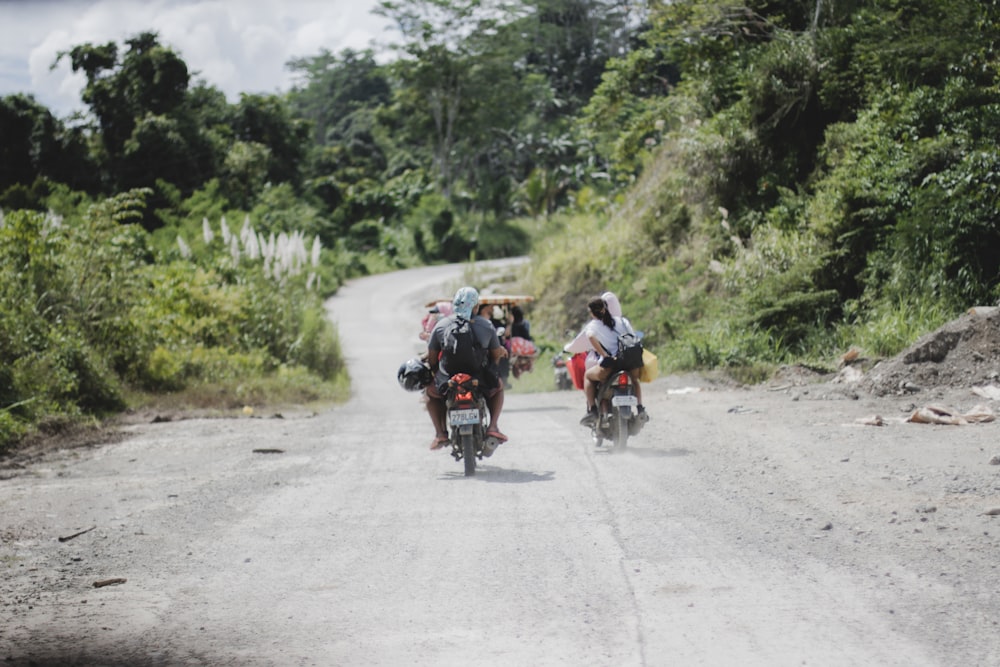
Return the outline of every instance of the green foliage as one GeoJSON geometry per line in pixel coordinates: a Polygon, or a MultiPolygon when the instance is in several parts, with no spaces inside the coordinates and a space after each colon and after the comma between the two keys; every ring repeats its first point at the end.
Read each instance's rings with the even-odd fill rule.
{"type": "Polygon", "coordinates": [[[571,304],[606,289],[616,291],[636,325],[645,330],[665,369],[718,367],[750,381],[776,365],[804,359],[823,364],[853,345],[877,355],[894,354],[918,336],[972,305],[995,301],[1000,293],[1000,264],[991,250],[997,246],[996,68],[968,69],[974,59],[995,59],[996,23],[982,4],[961,1],[953,8],[927,0],[823,4],[805,13],[799,3],[752,2],[743,10],[718,4],[680,1],[656,9],[645,47],[612,64],[583,121],[620,174],[639,174],[616,204],[610,221],[576,219],[536,242],[532,288],[538,291],[539,328],[555,336],[581,323],[571,304]],[[644,79],[668,62],[681,73],[675,85],[658,90],[644,79]]]}
{"type": "Polygon", "coordinates": [[[489,258],[498,257],[508,257],[526,254],[529,249],[528,234],[519,226],[510,222],[493,220],[488,216],[484,216],[485,219],[478,220],[474,230],[474,248],[476,256],[489,258]]]}
{"type": "Polygon", "coordinates": [[[299,336],[290,347],[288,357],[290,361],[315,373],[325,381],[332,381],[345,372],[345,366],[338,338],[325,310],[318,304],[314,304],[311,308],[301,311],[301,322],[298,328],[299,336]]]}
{"type": "Polygon", "coordinates": [[[144,218],[147,191],[131,191],[92,206],[85,215],[61,219],[28,211],[6,213],[0,226],[0,419],[0,448],[29,432],[40,423],[105,415],[123,409],[133,391],[174,392],[205,386],[226,387],[248,382],[280,391],[284,379],[299,387],[293,393],[301,396],[303,378],[309,376],[318,385],[312,396],[342,396],[344,366],[335,332],[327,320],[316,284],[322,250],[318,244],[307,250],[301,233],[280,233],[273,253],[248,225],[244,235],[222,240],[221,228],[211,234],[207,226],[197,257],[185,243],[160,256],[152,251],[148,234],[136,222],[144,218]]]}
{"type": "Polygon", "coordinates": [[[852,347],[857,347],[875,358],[891,357],[910,345],[922,335],[943,325],[955,316],[954,309],[948,304],[937,300],[925,298],[918,294],[906,300],[883,299],[866,311],[862,311],[857,303],[844,304],[847,317],[833,329],[829,349],[846,351],[852,347]]]}
{"type": "Polygon", "coordinates": [[[274,183],[291,183],[297,186],[301,179],[300,165],[306,154],[306,148],[310,135],[310,126],[306,121],[294,117],[288,105],[283,99],[273,95],[255,95],[243,94],[232,114],[231,125],[234,136],[238,141],[265,147],[269,158],[265,162],[267,180],[274,183]]]}
{"type": "Polygon", "coordinates": [[[114,303],[105,308],[106,300],[120,298],[128,283],[117,284],[96,263],[102,253],[115,263],[109,266],[126,271],[135,257],[135,248],[129,243],[128,230],[96,225],[93,237],[59,219],[19,210],[5,216],[0,231],[0,366],[4,367],[0,411],[4,412],[5,432],[23,434],[29,431],[33,423],[52,414],[76,415],[82,413],[103,414],[123,408],[119,381],[113,370],[115,341],[109,339],[121,321],[114,303]],[[81,236],[103,245],[93,248],[79,246],[81,236]]]}
{"type": "Polygon", "coordinates": [[[28,426],[23,420],[19,420],[6,409],[0,409],[0,454],[11,448],[23,438],[28,432],[28,426]]]}
{"type": "Polygon", "coordinates": [[[256,204],[250,211],[250,217],[258,230],[266,235],[284,232],[297,231],[308,236],[319,237],[323,243],[332,245],[333,239],[329,232],[330,224],[317,207],[297,196],[291,185],[286,183],[261,188],[256,197],[256,204]]]}
{"type": "Polygon", "coordinates": [[[292,106],[302,118],[309,120],[313,125],[314,141],[317,145],[330,145],[336,143],[339,138],[349,136],[359,120],[353,115],[367,108],[374,108],[390,102],[391,90],[387,71],[376,63],[374,54],[371,50],[357,51],[346,49],[336,56],[324,49],[316,57],[296,59],[289,63],[289,69],[302,75],[302,84],[295,88],[289,98],[292,106]]]}
{"type": "Polygon", "coordinates": [[[460,262],[467,258],[473,246],[468,230],[463,228],[454,209],[448,199],[438,194],[430,194],[424,196],[407,217],[404,224],[412,233],[417,250],[423,260],[439,257],[452,262],[460,262]]]}
{"type": "Polygon", "coordinates": [[[183,362],[162,345],[158,345],[152,351],[147,360],[141,380],[141,384],[149,390],[162,392],[167,391],[175,391],[183,388],[184,384],[183,376],[184,368],[183,362]]]}
{"type": "Polygon", "coordinates": [[[595,140],[598,152],[609,157],[619,178],[628,178],[641,170],[644,153],[661,142],[667,120],[677,116],[668,109],[674,101],[668,97],[672,89],[678,82],[678,71],[658,49],[646,47],[634,50],[625,57],[612,59],[608,64],[600,83],[583,112],[582,121],[587,134],[595,140]]]}
{"type": "Polygon", "coordinates": [[[230,147],[224,159],[220,180],[228,199],[236,208],[247,209],[251,207],[267,181],[271,152],[266,145],[256,142],[235,141],[230,147]]]}
{"type": "Polygon", "coordinates": [[[33,192],[29,205],[14,200],[11,189],[18,186],[35,191],[38,181],[59,181],[81,189],[93,190],[98,186],[93,162],[88,154],[86,139],[78,129],[70,129],[31,97],[23,95],[0,97],[0,165],[0,204],[5,208],[37,208],[43,193],[33,192]]]}
{"type": "Polygon", "coordinates": [[[166,390],[218,387],[239,375],[298,383],[304,374],[339,382],[335,336],[324,328],[320,298],[350,276],[441,261],[533,253],[534,322],[540,334],[556,341],[583,322],[585,298],[611,288],[669,368],[719,366],[749,378],[796,357],[818,359],[853,343],[886,353],[948,314],[1000,297],[998,245],[998,18],[996,1],[887,0],[706,2],[675,0],[629,15],[634,5],[604,0],[526,0],[500,5],[469,0],[381,2],[379,12],[400,24],[397,61],[380,64],[370,52],[320,53],[291,63],[300,82],[288,97],[245,94],[235,106],[208,84],[192,84],[184,61],[149,32],[117,44],[80,45],[61,55],[88,78],[83,97],[93,116],[65,126],[28,97],[0,98],[0,131],[13,138],[1,148],[0,203],[9,213],[3,226],[0,355],[25,360],[16,379],[10,363],[1,384],[31,388],[0,394],[0,414],[25,425],[45,411],[95,411],[136,386],[166,390]],[[314,258],[290,268],[264,252],[273,244],[302,241],[314,258]],[[82,381],[95,404],[80,405],[82,381]],[[44,369],[52,385],[30,383],[44,369]],[[99,190],[116,196],[91,201],[99,190]]]}
{"type": "Polygon", "coordinates": [[[1000,258],[994,250],[1000,246],[1000,190],[1000,158],[994,145],[978,147],[962,156],[961,161],[929,177],[915,196],[913,208],[902,216],[894,245],[893,264],[898,267],[896,277],[900,284],[913,279],[912,286],[922,288],[937,296],[955,298],[964,303],[989,303],[995,301],[1000,293],[1000,258]]]}

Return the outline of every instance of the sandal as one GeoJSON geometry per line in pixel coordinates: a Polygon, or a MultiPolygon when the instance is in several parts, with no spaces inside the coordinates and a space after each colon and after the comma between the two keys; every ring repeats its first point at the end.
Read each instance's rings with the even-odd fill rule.
{"type": "Polygon", "coordinates": [[[449,437],[445,436],[436,436],[430,447],[430,450],[437,450],[443,448],[449,441],[449,437]]]}
{"type": "Polygon", "coordinates": [[[505,442],[509,439],[496,428],[491,429],[486,431],[486,436],[494,438],[501,442],[505,442]]]}

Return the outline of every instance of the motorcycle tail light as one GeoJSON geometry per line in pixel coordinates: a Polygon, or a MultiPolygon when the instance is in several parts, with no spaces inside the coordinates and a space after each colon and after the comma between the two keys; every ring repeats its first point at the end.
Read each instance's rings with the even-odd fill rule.
{"type": "Polygon", "coordinates": [[[458,393],[456,397],[456,401],[463,402],[471,402],[473,399],[471,392],[466,392],[462,393],[458,393]]]}
{"type": "Polygon", "coordinates": [[[630,378],[629,378],[628,374],[623,373],[618,376],[617,384],[620,387],[628,386],[630,378]]]}

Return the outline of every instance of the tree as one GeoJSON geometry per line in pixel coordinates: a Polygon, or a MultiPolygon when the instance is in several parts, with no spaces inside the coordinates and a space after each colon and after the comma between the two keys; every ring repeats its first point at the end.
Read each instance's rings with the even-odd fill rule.
{"type": "Polygon", "coordinates": [[[404,42],[397,46],[402,56],[392,69],[404,85],[403,97],[396,99],[415,113],[405,115],[413,137],[426,131],[432,138],[433,166],[445,195],[450,197],[455,178],[455,150],[469,125],[464,122],[475,99],[469,95],[476,69],[483,59],[484,38],[494,35],[506,9],[497,2],[492,5],[476,0],[383,0],[375,11],[395,21],[404,42]]]}
{"type": "Polygon", "coordinates": [[[554,115],[573,116],[585,105],[600,82],[607,62],[612,58],[623,57],[635,47],[635,35],[640,31],[645,17],[642,3],[633,3],[620,0],[525,0],[526,15],[514,22],[511,27],[523,37],[524,66],[530,71],[542,74],[547,78],[558,101],[549,111],[554,115]]]}
{"type": "Polygon", "coordinates": [[[357,51],[346,49],[336,56],[323,49],[317,57],[295,59],[287,66],[303,78],[303,83],[294,87],[288,97],[291,107],[296,114],[312,123],[314,132],[314,143],[318,145],[329,145],[344,138],[350,127],[354,114],[377,108],[391,101],[391,89],[386,68],[378,65],[371,50],[357,51]]]}
{"type": "Polygon", "coordinates": [[[32,97],[23,95],[13,95],[0,98],[0,194],[16,184],[28,189],[39,178],[47,179],[88,191],[94,191],[99,184],[94,166],[88,155],[86,137],[81,129],[67,127],[32,97]]]}
{"type": "Polygon", "coordinates": [[[310,138],[310,128],[306,121],[295,119],[284,100],[274,95],[254,95],[244,94],[234,109],[232,120],[233,133],[236,140],[265,147],[269,153],[267,179],[277,184],[287,182],[297,186],[301,183],[300,165],[306,154],[310,138]]]}
{"type": "Polygon", "coordinates": [[[186,64],[170,49],[160,45],[155,32],[145,32],[124,42],[129,48],[120,59],[117,44],[111,43],[97,46],[87,43],[58,54],[57,62],[68,55],[73,72],[83,71],[88,79],[81,98],[87,103],[99,124],[102,143],[113,166],[122,158],[127,143],[140,119],[148,115],[168,115],[182,104],[190,80],[186,64]]]}

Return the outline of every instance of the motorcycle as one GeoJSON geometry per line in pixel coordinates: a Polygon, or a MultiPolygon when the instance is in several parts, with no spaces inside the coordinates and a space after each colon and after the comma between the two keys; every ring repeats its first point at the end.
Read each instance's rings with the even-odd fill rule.
{"type": "Polygon", "coordinates": [[[501,441],[491,436],[486,436],[486,429],[489,424],[489,413],[485,397],[478,380],[465,373],[457,373],[450,378],[444,392],[452,453],[456,461],[463,461],[465,476],[474,476],[478,460],[491,456],[501,441]]]}
{"type": "Polygon", "coordinates": [[[554,374],[555,386],[557,390],[569,390],[574,388],[574,384],[569,372],[568,363],[565,357],[561,353],[554,356],[552,364],[554,369],[554,374]]]}
{"type": "Polygon", "coordinates": [[[592,436],[596,447],[602,446],[605,439],[613,442],[613,451],[622,451],[626,449],[628,437],[638,435],[648,418],[644,412],[640,413],[637,408],[638,404],[633,379],[628,371],[620,370],[613,374],[598,387],[597,395],[598,418],[592,427],[592,436]]]}

